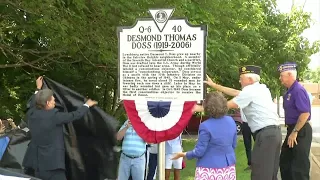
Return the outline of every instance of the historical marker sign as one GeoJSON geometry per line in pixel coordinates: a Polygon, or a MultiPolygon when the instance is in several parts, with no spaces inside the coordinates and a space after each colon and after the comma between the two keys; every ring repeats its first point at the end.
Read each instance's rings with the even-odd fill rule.
{"type": "Polygon", "coordinates": [[[206,44],[207,28],[205,25],[199,26],[194,26],[189,24],[186,19],[170,18],[173,13],[173,9],[158,9],[149,11],[153,18],[138,19],[136,23],[133,27],[118,27],[119,49],[119,86],[120,99],[131,100],[149,100],[153,101],[166,100],[170,101],[175,100],[182,100],[186,101],[203,100],[204,96],[204,86],[203,82],[205,74],[206,44]]]}

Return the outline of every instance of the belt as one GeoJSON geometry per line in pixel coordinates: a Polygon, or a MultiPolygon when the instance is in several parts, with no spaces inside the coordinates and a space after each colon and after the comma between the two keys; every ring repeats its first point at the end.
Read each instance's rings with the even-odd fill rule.
{"type": "Polygon", "coordinates": [[[144,155],[145,153],[145,151],[142,155],[138,156],[131,156],[124,153],[122,153],[122,154],[131,159],[139,158],[140,157],[144,155]]]}
{"type": "Polygon", "coordinates": [[[255,138],[257,134],[262,131],[267,129],[274,128],[280,128],[280,126],[276,125],[269,125],[271,126],[267,126],[258,130],[253,133],[253,135],[255,138]]]}
{"type": "MultiPolygon", "coordinates": [[[[296,125],[296,123],[294,124],[285,124],[286,127],[292,127],[296,125]]],[[[306,122],[305,124],[309,124],[309,120],[307,121],[306,122]]]]}

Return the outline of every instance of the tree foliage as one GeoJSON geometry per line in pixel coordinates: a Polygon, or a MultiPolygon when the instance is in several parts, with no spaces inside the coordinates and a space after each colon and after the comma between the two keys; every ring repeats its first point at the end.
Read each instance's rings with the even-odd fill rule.
{"type": "Polygon", "coordinates": [[[0,66],[1,82],[0,87],[1,115],[18,118],[23,117],[26,102],[34,89],[34,83],[37,75],[45,75],[81,93],[99,101],[99,105],[107,112],[119,118],[123,115],[123,109],[117,97],[118,61],[117,53],[118,51],[116,30],[117,26],[129,26],[134,24],[138,17],[150,17],[147,9],[152,8],[175,7],[174,17],[187,17],[192,24],[208,24],[207,53],[207,72],[218,82],[231,87],[239,88],[238,77],[238,66],[248,64],[253,64],[261,66],[263,70],[262,79],[271,89],[274,96],[281,92],[276,69],[278,64],[288,61],[296,61],[299,66],[299,74],[304,72],[310,60],[309,56],[318,51],[318,42],[312,44],[300,34],[309,27],[310,15],[295,7],[290,14],[281,14],[276,10],[274,1],[268,0],[208,0],[204,1],[186,0],[159,0],[151,1],[143,0],[119,1],[103,0],[1,0],[0,5],[0,66]]]}
{"type": "Polygon", "coordinates": [[[303,80],[307,82],[316,83],[320,83],[320,67],[317,68],[313,70],[307,69],[309,70],[305,71],[305,73],[303,77],[303,80]]]}

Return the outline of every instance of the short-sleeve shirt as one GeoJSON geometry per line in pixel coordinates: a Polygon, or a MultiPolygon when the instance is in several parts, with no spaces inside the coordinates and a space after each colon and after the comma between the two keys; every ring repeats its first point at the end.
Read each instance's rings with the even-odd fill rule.
{"type": "MultiPolygon", "coordinates": [[[[132,126],[128,128],[125,134],[122,144],[122,152],[127,155],[132,156],[140,156],[144,154],[146,150],[146,143],[136,132],[132,126]]],[[[119,131],[126,127],[128,120],[122,125],[122,126],[119,131]]]]}
{"type": "Polygon", "coordinates": [[[158,144],[150,144],[149,152],[153,154],[158,154],[158,144]]]}
{"type": "Polygon", "coordinates": [[[273,103],[271,94],[269,89],[263,84],[257,82],[247,86],[243,88],[241,92],[233,100],[239,107],[242,111],[245,117],[252,132],[259,130],[267,126],[274,125],[279,125],[279,117],[276,111],[276,104],[273,103]]]}
{"type": "Polygon", "coordinates": [[[182,147],[181,143],[182,143],[181,135],[180,134],[177,138],[170,140],[166,141],[165,148],[165,150],[166,154],[170,154],[175,153],[182,152],[182,147]]]}
{"type": "Polygon", "coordinates": [[[283,98],[283,106],[285,114],[285,123],[289,125],[292,124],[296,124],[297,121],[299,117],[302,113],[310,113],[308,120],[310,120],[311,116],[311,106],[310,99],[307,92],[303,86],[297,81],[295,81],[285,94],[283,98]]]}

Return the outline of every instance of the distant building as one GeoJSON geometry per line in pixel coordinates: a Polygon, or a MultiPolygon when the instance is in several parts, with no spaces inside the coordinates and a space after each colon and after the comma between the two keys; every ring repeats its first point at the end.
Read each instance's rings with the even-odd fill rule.
{"type": "MultiPolygon", "coordinates": [[[[312,99],[312,105],[320,105],[320,83],[308,83],[300,82],[304,87],[307,91],[310,99],[312,99]]],[[[279,102],[280,108],[281,106],[282,108],[283,98],[281,95],[279,98],[279,102]]],[[[274,102],[275,103],[277,103],[277,99],[275,97],[274,102]]]]}
{"type": "Polygon", "coordinates": [[[313,102],[312,100],[312,105],[320,105],[320,83],[308,83],[300,82],[304,87],[307,91],[307,92],[311,94],[312,96],[313,102]]]}

